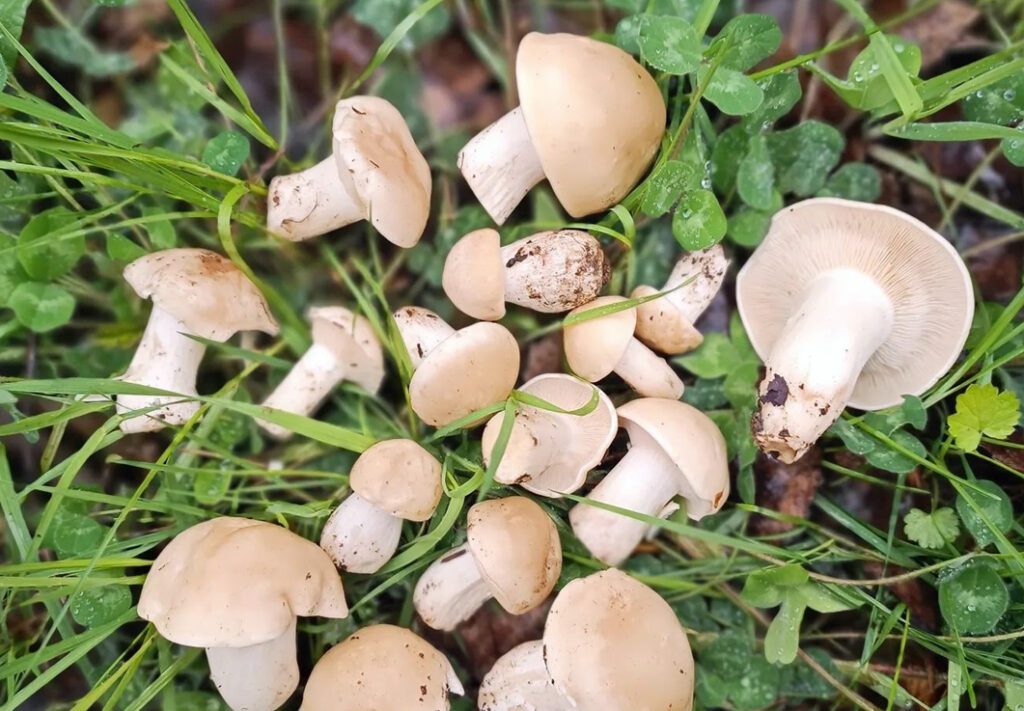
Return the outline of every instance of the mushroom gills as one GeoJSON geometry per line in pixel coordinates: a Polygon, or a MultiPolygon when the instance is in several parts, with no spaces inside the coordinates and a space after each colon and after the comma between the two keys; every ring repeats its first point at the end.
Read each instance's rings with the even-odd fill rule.
{"type": "MultiPolygon", "coordinates": [[[[561,446],[570,440],[571,433],[566,432],[561,418],[551,416],[544,411],[532,409],[516,412],[508,444],[495,472],[495,479],[504,484],[539,483],[547,467],[556,457],[561,446]]],[[[488,425],[488,430],[499,433],[505,413],[499,413],[488,425]]],[[[485,447],[485,459],[489,465],[493,448],[485,447]]]]}
{"type": "MultiPolygon", "coordinates": [[[[339,360],[331,350],[323,345],[314,343],[304,354],[270,395],[262,404],[267,407],[305,416],[313,412],[328,395],[335,385],[345,378],[347,371],[347,365],[339,360]]],[[[257,424],[278,440],[286,438],[292,433],[284,427],[262,420],[257,420],[257,424]]]]}
{"type": "Polygon", "coordinates": [[[244,647],[210,647],[206,651],[212,681],[227,704],[234,711],[272,711],[280,707],[297,688],[299,675],[296,653],[296,624],[294,619],[282,635],[261,644],[244,647]]]}
{"type": "Polygon", "coordinates": [[[436,630],[450,631],[474,614],[492,595],[488,584],[483,578],[468,544],[464,544],[451,550],[433,563],[420,578],[414,590],[414,606],[427,625],[436,630]]]}
{"type": "Polygon", "coordinates": [[[305,171],[273,178],[270,184],[268,198],[267,227],[270,232],[291,241],[300,241],[321,235],[368,218],[366,208],[350,187],[340,178],[338,164],[332,155],[305,171]]]}
{"type": "Polygon", "coordinates": [[[518,645],[500,658],[483,679],[478,694],[478,704],[480,711],[571,711],[574,707],[556,688],[545,666],[543,655],[543,641],[537,640],[518,645]]]}
{"type": "Polygon", "coordinates": [[[613,370],[617,374],[638,393],[644,397],[658,397],[672,399],[677,399],[684,393],[684,384],[666,360],[656,354],[636,338],[632,338],[623,354],[613,370]]]}
{"type": "Polygon", "coordinates": [[[321,536],[320,545],[340,570],[368,575],[377,571],[396,553],[401,536],[402,520],[379,508],[353,491],[336,509],[326,523],[321,536]]]}

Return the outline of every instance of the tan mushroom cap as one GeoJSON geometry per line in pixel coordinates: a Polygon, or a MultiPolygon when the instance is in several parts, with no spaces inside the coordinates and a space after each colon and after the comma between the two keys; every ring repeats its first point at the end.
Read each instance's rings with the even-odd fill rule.
{"type": "Polygon", "coordinates": [[[657,152],[666,125],[666,109],[656,82],[629,54],[607,43],[572,34],[543,34],[534,32],[525,36],[519,46],[516,64],[517,87],[524,118],[545,174],[562,205],[574,218],[597,212],[617,203],[641,179],[657,152]]]}
{"type": "Polygon", "coordinates": [[[359,630],[327,652],[316,664],[306,685],[301,706],[301,711],[382,711],[399,710],[448,711],[448,693],[463,694],[463,689],[448,659],[430,644],[407,629],[389,625],[372,625],[359,630]]]}
{"type": "MultiPolygon", "coordinates": [[[[636,337],[656,351],[669,354],[684,353],[694,349],[702,343],[703,337],[699,330],[684,317],[679,310],[662,297],[641,303],[637,307],[636,337]]],[[[631,299],[640,299],[658,294],[658,290],[650,286],[642,285],[635,288],[631,294],[631,299]]]]}
{"type": "Polygon", "coordinates": [[[561,571],[562,555],[560,540],[556,529],[550,518],[539,505],[524,497],[509,497],[477,503],[468,512],[468,543],[482,577],[488,584],[494,597],[504,609],[513,614],[521,614],[541,604],[552,591],[561,571]]]}
{"type": "Polygon", "coordinates": [[[156,559],[146,579],[138,604],[138,615],[152,622],[163,637],[178,644],[196,647],[246,647],[276,639],[292,625],[296,616],[347,617],[348,611],[340,578],[330,558],[317,545],[279,526],[242,518],[220,517],[195,525],[175,537],[156,559]]]}
{"type": "MultiPolygon", "coordinates": [[[[637,319],[636,308],[630,308],[564,327],[564,347],[566,358],[573,372],[585,379],[594,382],[608,376],[619,362],[633,337],[637,319]]],[[[626,301],[623,296],[603,296],[573,310],[569,317],[598,308],[626,301]]]]}
{"type": "Polygon", "coordinates": [[[376,443],[361,454],[350,471],[350,486],[354,492],[378,508],[394,516],[411,521],[424,521],[432,516],[440,500],[442,493],[440,462],[416,442],[406,439],[393,439],[376,443]]]}
{"type": "Polygon", "coordinates": [[[346,370],[346,379],[356,383],[370,393],[377,393],[384,376],[384,366],[383,349],[370,323],[366,318],[340,306],[310,308],[307,315],[310,320],[313,340],[329,348],[344,363],[346,370]]]}
{"type": "Polygon", "coordinates": [[[694,662],[686,634],[671,607],[654,591],[620,571],[611,569],[572,581],[557,596],[547,619],[544,635],[545,661],[557,688],[573,701],[578,711],[607,711],[611,709],[627,709],[639,711],[687,711],[693,706],[694,662]]]}
{"type": "Polygon", "coordinates": [[[401,247],[412,247],[420,240],[429,216],[432,184],[429,166],[417,147],[405,121],[397,109],[385,99],[368,96],[357,96],[337,102],[333,125],[333,144],[341,180],[355,192],[367,207],[367,216],[378,231],[388,240],[401,247]]]}
{"type": "Polygon", "coordinates": [[[488,322],[480,322],[458,331],[429,352],[414,374],[409,385],[412,408],[421,419],[434,426],[443,426],[486,406],[505,400],[513,389],[518,375],[520,359],[519,347],[511,333],[501,325],[488,322]]]}
{"type": "Polygon", "coordinates": [[[851,268],[872,277],[891,299],[895,318],[891,333],[864,366],[848,404],[856,408],[872,410],[900,404],[904,395],[922,394],[950,368],[960,354],[973,318],[974,301],[969,272],[953,246],[943,237],[918,220],[890,207],[832,198],[815,198],[787,207],[774,216],[769,233],[739,273],[736,286],[738,308],[752,344],[762,359],[767,358],[790,316],[798,309],[805,288],[820,273],[837,268],[851,268]]]}
{"type": "Polygon", "coordinates": [[[210,250],[189,248],[178,248],[155,252],[136,259],[124,268],[123,277],[140,297],[151,299],[153,303],[185,324],[195,335],[223,342],[239,331],[256,330],[272,335],[277,334],[279,327],[259,289],[229,260],[210,250]]]}
{"type": "Polygon", "coordinates": [[[486,228],[471,232],[462,237],[451,249],[445,261],[442,278],[442,285],[446,295],[459,310],[475,319],[493,321],[505,316],[505,278],[501,258],[500,234],[495,230],[486,228]]]}

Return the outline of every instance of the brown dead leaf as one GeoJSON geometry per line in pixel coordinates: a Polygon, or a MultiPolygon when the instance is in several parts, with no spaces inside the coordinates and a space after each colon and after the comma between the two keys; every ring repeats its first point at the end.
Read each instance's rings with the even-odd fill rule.
{"type": "MultiPolygon", "coordinates": [[[[802,458],[791,464],[787,464],[760,454],[754,466],[757,485],[756,503],[760,506],[790,516],[807,518],[814,498],[823,481],[820,450],[815,447],[808,451],[802,458]]],[[[795,526],[791,523],[757,515],[752,522],[755,532],[762,535],[788,532],[795,526]]]]}
{"type": "Polygon", "coordinates": [[[939,61],[957,43],[963,39],[969,28],[981,17],[981,12],[974,6],[962,0],[945,0],[932,9],[910,20],[900,30],[900,35],[920,46],[922,51],[922,65],[925,70],[939,61]]]}
{"type": "MultiPolygon", "coordinates": [[[[934,589],[926,585],[916,578],[911,578],[886,586],[910,610],[912,620],[916,625],[924,627],[929,630],[936,630],[938,625],[937,604],[937,596],[934,589]]],[[[887,568],[880,561],[867,561],[864,566],[865,574],[873,578],[889,577],[901,575],[906,570],[890,564],[887,568]]]]}
{"type": "Polygon", "coordinates": [[[524,382],[542,374],[561,372],[562,358],[562,340],[561,333],[551,333],[529,344],[526,349],[522,377],[524,382]]]}

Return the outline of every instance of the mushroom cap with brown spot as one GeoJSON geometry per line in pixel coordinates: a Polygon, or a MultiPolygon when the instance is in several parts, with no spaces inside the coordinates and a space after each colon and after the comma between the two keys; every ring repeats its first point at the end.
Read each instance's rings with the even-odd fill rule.
{"type": "Polygon", "coordinates": [[[498,323],[480,322],[458,331],[429,352],[412,377],[409,388],[412,408],[421,419],[434,426],[443,426],[486,406],[505,400],[513,389],[518,374],[520,357],[518,344],[510,332],[498,323]]]}
{"type": "Polygon", "coordinates": [[[517,86],[524,119],[545,174],[562,205],[574,218],[597,212],[614,205],[632,189],[646,171],[657,152],[666,126],[666,108],[656,81],[630,55],[611,44],[572,34],[544,34],[533,32],[524,37],[519,46],[516,63],[517,86]]]}
{"type": "MultiPolygon", "coordinates": [[[[656,351],[667,354],[685,353],[698,347],[703,342],[703,336],[664,296],[641,303],[637,307],[636,337],[656,351]]],[[[651,286],[639,285],[631,294],[631,299],[639,299],[655,295],[659,292],[651,286]]]]}
{"type": "MultiPolygon", "coordinates": [[[[564,327],[564,347],[566,358],[572,371],[584,379],[595,382],[609,375],[621,359],[634,335],[637,318],[635,307],[625,309],[564,327]]],[[[573,310],[567,318],[595,309],[626,301],[623,296],[603,296],[573,310]]]]}
{"type": "Polygon", "coordinates": [[[405,248],[413,247],[423,234],[429,215],[432,185],[429,166],[417,146],[402,115],[391,103],[378,97],[357,96],[337,102],[333,125],[333,145],[340,178],[360,199],[366,207],[366,215],[378,231],[392,243],[405,248]]]}
{"type": "Polygon", "coordinates": [[[541,604],[551,592],[561,572],[562,558],[561,543],[556,529],[550,518],[539,505],[524,497],[508,497],[486,501],[475,505],[468,512],[468,543],[482,577],[488,584],[494,597],[504,609],[513,614],[521,614],[541,604]]]}
{"type": "Polygon", "coordinates": [[[358,630],[345,640],[328,651],[315,665],[304,690],[301,711],[386,711],[392,709],[434,711],[446,711],[450,708],[448,693],[463,694],[463,689],[448,659],[430,644],[407,629],[390,625],[371,625],[358,630]]]}
{"type": "Polygon", "coordinates": [[[441,465],[436,458],[416,442],[406,439],[393,439],[376,443],[361,454],[350,471],[350,486],[355,493],[375,506],[394,516],[411,521],[425,521],[433,515],[442,495],[441,476],[441,465]]]}
{"type": "Polygon", "coordinates": [[[329,348],[345,366],[347,380],[357,383],[370,393],[377,393],[384,376],[383,349],[370,323],[366,318],[340,306],[312,307],[308,312],[314,342],[329,348]]]}
{"type": "Polygon", "coordinates": [[[446,295],[459,310],[475,319],[493,321],[505,316],[505,280],[501,257],[500,235],[496,230],[485,228],[468,233],[455,244],[447,255],[442,276],[442,286],[446,295]]]}
{"type": "Polygon", "coordinates": [[[175,537],[157,557],[146,579],[138,603],[138,615],[153,623],[162,637],[179,644],[196,647],[246,647],[276,639],[288,629],[296,616],[346,617],[348,612],[340,576],[330,558],[317,545],[277,525],[242,518],[220,517],[195,525],[175,537]]]}
{"type": "Polygon", "coordinates": [[[571,581],[557,596],[548,615],[543,641],[546,666],[557,688],[572,701],[578,711],[607,711],[611,709],[627,709],[639,711],[688,711],[692,707],[694,684],[694,662],[686,634],[671,607],[654,591],[622,572],[612,569],[571,581]]]}
{"type": "Polygon", "coordinates": [[[134,260],[124,268],[123,277],[140,297],[151,299],[154,305],[169,313],[187,326],[193,334],[212,340],[224,341],[239,331],[257,330],[274,336],[279,329],[261,292],[230,260],[210,250],[190,248],[178,248],[154,252],[134,260]]]}
{"type": "Polygon", "coordinates": [[[963,347],[973,318],[974,302],[972,286],[966,266],[951,244],[922,222],[894,208],[833,198],[813,198],[783,209],[775,215],[767,236],[738,274],[736,286],[737,306],[754,348],[763,360],[770,354],[789,317],[798,309],[806,288],[820,273],[839,268],[854,269],[874,279],[892,301],[894,322],[889,336],[864,365],[848,405],[870,411],[899,404],[905,395],[920,395],[952,367],[963,347]]]}

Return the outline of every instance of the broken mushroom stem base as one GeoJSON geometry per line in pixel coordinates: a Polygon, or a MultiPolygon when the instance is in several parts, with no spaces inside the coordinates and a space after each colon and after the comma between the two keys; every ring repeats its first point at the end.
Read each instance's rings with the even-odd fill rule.
{"type": "Polygon", "coordinates": [[[664,298],[676,308],[684,318],[692,324],[702,315],[719,291],[729,264],[721,245],[715,245],[707,249],[685,254],[676,264],[662,290],[668,292],[664,298]]]}
{"type": "Polygon", "coordinates": [[[267,228],[271,233],[291,241],[301,241],[324,234],[367,218],[366,209],[340,177],[338,164],[333,156],[304,171],[272,179],[268,191],[267,228]]]}
{"type": "Polygon", "coordinates": [[[645,397],[655,397],[677,399],[683,394],[684,384],[667,361],[655,353],[636,338],[632,338],[614,370],[634,391],[645,397]]]}
{"type": "Polygon", "coordinates": [[[432,563],[418,581],[414,593],[414,607],[428,626],[437,630],[450,631],[471,616],[492,596],[489,586],[483,578],[467,543],[453,549],[432,563]]]}
{"type": "MultiPolygon", "coordinates": [[[[340,361],[332,350],[321,344],[314,343],[302,356],[262,405],[271,408],[305,416],[313,412],[328,395],[333,388],[346,377],[348,369],[347,364],[340,361]]],[[[287,439],[292,433],[288,429],[264,420],[257,420],[258,425],[271,436],[279,440],[287,439]]]]}
{"type": "Polygon", "coordinates": [[[385,511],[353,492],[338,506],[326,523],[321,536],[320,545],[340,570],[362,574],[375,573],[391,559],[397,549],[401,536],[402,520],[385,511]]]}
{"type": "Polygon", "coordinates": [[[233,711],[272,711],[280,707],[297,688],[299,679],[296,651],[296,624],[294,619],[283,634],[276,638],[260,644],[244,647],[212,647],[206,649],[211,678],[223,699],[233,711]]]}

